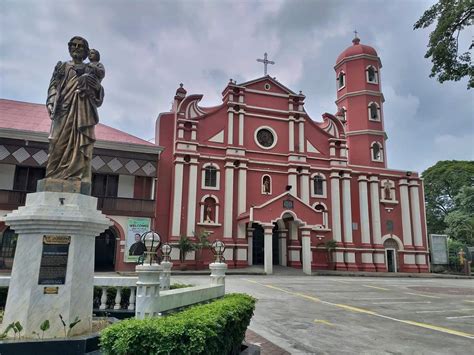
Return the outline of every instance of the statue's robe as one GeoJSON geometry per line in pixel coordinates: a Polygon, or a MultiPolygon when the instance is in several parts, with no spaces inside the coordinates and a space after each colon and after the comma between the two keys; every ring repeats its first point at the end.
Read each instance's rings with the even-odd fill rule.
{"type": "MultiPolygon", "coordinates": [[[[46,178],[69,180],[78,180],[91,183],[91,162],[95,138],[94,127],[99,121],[97,109],[103,102],[104,92],[99,80],[93,77],[87,77],[87,84],[94,94],[92,98],[86,95],[78,89],[79,77],[75,70],[73,62],[59,62],[54,71],[48,91],[47,105],[51,104],[54,108],[51,116],[52,122],[49,140],[49,153],[46,172],[46,178]]],[[[85,63],[78,66],[84,69],[85,63]]]]}

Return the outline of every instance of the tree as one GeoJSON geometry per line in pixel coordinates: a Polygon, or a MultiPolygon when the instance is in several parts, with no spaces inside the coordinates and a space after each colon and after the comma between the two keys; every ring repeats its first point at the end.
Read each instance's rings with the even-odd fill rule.
{"type": "Polygon", "coordinates": [[[471,56],[469,51],[474,47],[474,40],[471,44],[468,50],[459,55],[458,41],[461,31],[473,24],[474,10],[474,0],[439,0],[436,4],[429,8],[414,25],[414,29],[426,28],[436,22],[436,27],[431,33],[425,58],[431,58],[433,65],[431,72],[430,77],[437,77],[438,82],[451,81],[457,81],[466,76],[469,76],[468,89],[474,87],[474,68],[471,61],[471,56]]]}
{"type": "Polygon", "coordinates": [[[429,168],[422,173],[422,177],[424,180],[426,208],[426,214],[428,229],[428,233],[444,233],[447,227],[445,219],[450,212],[455,211],[457,207],[455,198],[464,186],[471,186],[474,181],[474,162],[470,161],[439,161],[433,166],[429,168]]]}
{"type": "Polygon", "coordinates": [[[457,209],[451,212],[446,216],[445,221],[447,226],[446,233],[452,238],[467,245],[474,246],[474,186],[464,186],[456,196],[454,200],[457,207],[457,209]]]}

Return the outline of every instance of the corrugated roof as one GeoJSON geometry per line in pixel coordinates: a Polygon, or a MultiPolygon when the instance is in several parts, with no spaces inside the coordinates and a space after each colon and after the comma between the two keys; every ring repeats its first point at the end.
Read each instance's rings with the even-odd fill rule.
{"type": "MultiPolygon", "coordinates": [[[[5,128],[25,131],[40,132],[49,133],[51,121],[44,104],[29,103],[5,99],[0,99],[0,128],[5,128]]],[[[118,143],[135,144],[150,146],[157,146],[147,141],[101,123],[96,126],[95,132],[97,140],[104,141],[110,141],[118,143]]]]}

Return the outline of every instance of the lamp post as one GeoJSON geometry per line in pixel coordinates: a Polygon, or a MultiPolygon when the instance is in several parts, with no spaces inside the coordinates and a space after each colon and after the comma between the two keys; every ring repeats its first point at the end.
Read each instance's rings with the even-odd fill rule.
{"type": "Polygon", "coordinates": [[[224,261],[225,261],[223,254],[225,250],[225,243],[219,240],[215,240],[211,245],[211,249],[215,257],[215,262],[210,264],[209,267],[211,271],[211,285],[220,285],[225,286],[225,274],[227,266],[224,261]]]}
{"type": "Polygon", "coordinates": [[[159,235],[155,232],[151,230],[144,233],[143,234],[141,238],[142,242],[145,244],[146,250],[144,254],[146,255],[145,258],[144,262],[149,262],[149,265],[156,264],[156,253],[161,243],[161,239],[159,235]]]}
{"type": "Polygon", "coordinates": [[[162,269],[160,282],[160,286],[162,290],[168,290],[170,287],[170,281],[171,269],[173,265],[171,261],[170,260],[170,255],[172,248],[168,243],[163,243],[161,247],[161,249],[163,257],[161,264],[162,269]]]}

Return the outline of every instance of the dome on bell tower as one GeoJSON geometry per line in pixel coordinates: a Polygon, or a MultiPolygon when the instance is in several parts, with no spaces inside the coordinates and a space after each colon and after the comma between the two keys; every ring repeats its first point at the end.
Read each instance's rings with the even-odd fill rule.
{"type": "Polygon", "coordinates": [[[352,41],[353,45],[347,48],[337,57],[336,64],[343,60],[343,59],[354,56],[366,54],[365,55],[379,56],[378,55],[376,51],[373,47],[367,45],[361,44],[360,45],[360,40],[361,39],[356,36],[352,41]]]}

